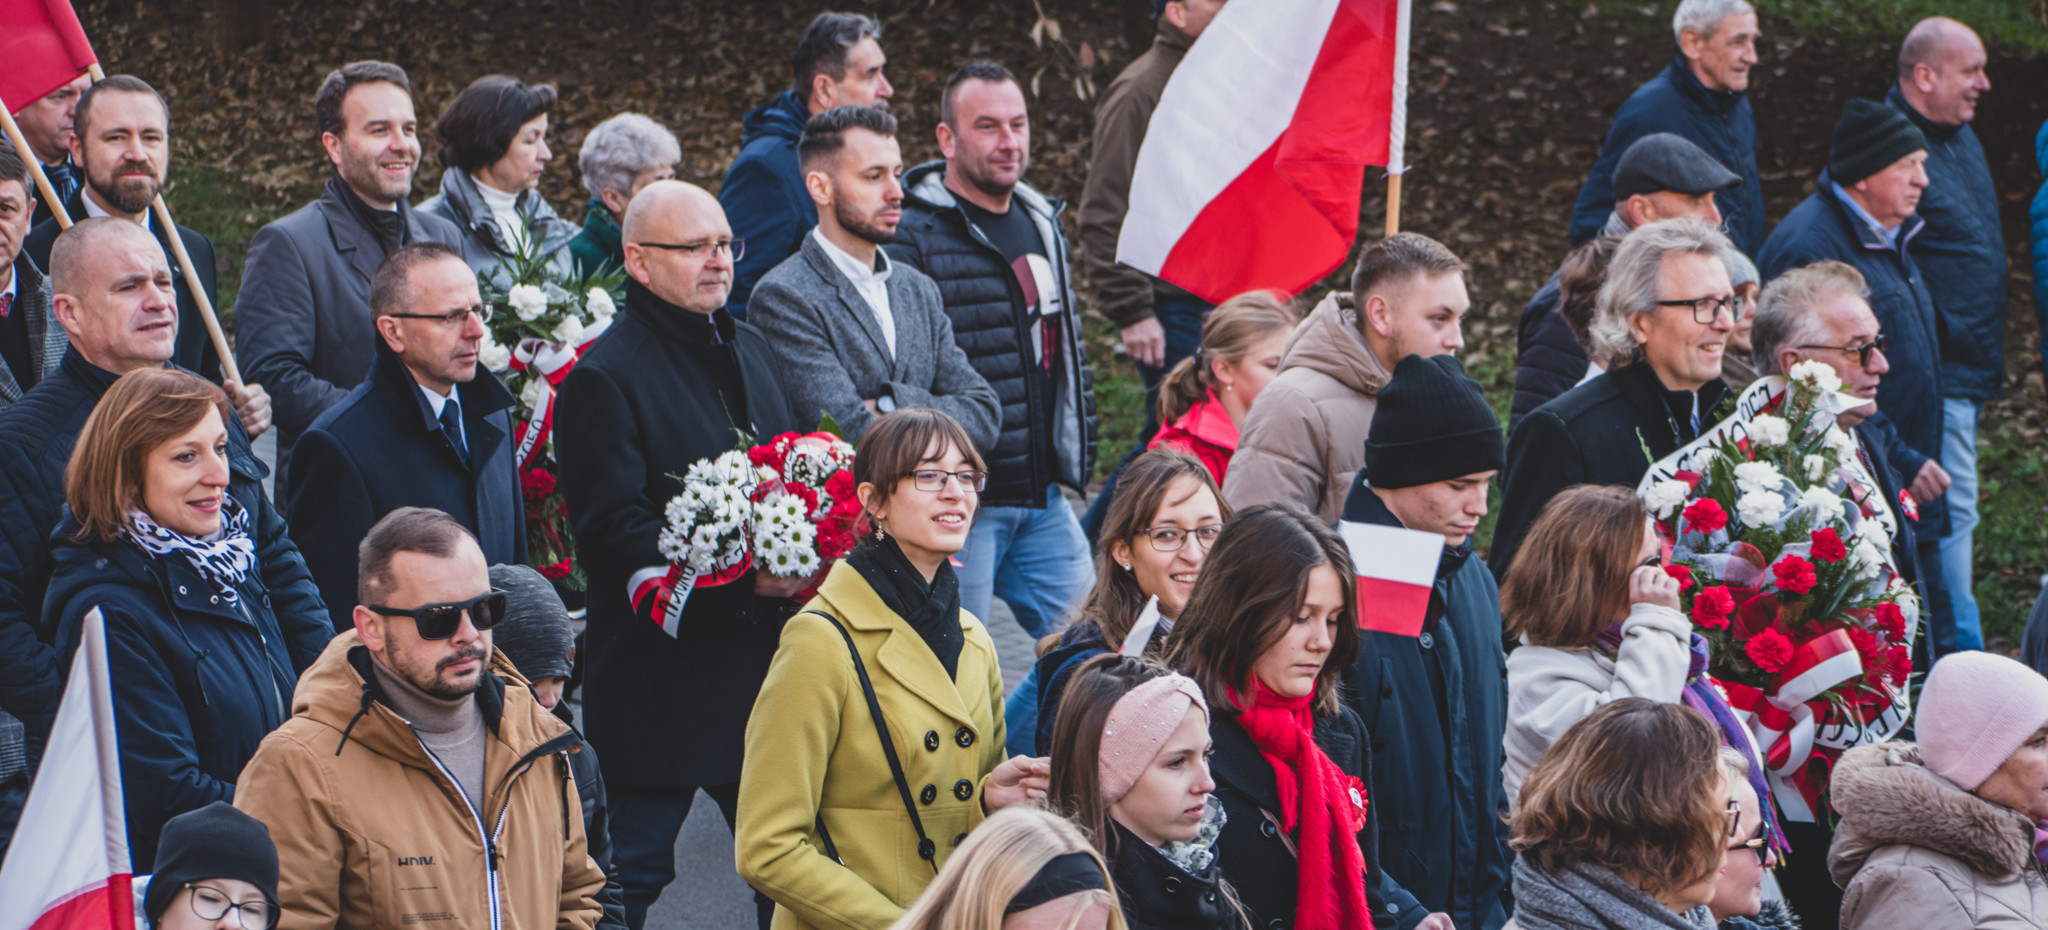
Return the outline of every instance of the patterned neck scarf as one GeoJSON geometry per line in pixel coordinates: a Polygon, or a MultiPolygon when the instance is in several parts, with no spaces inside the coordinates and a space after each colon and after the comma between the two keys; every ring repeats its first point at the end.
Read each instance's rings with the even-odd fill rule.
{"type": "Polygon", "coordinates": [[[255,549],[249,534],[247,513],[233,496],[224,494],[222,498],[222,527],[214,535],[203,539],[190,537],[159,525],[145,511],[137,510],[130,513],[126,532],[129,540],[150,557],[160,558],[175,554],[183,557],[199,575],[218,586],[229,605],[239,601],[237,587],[255,566],[255,549]]]}

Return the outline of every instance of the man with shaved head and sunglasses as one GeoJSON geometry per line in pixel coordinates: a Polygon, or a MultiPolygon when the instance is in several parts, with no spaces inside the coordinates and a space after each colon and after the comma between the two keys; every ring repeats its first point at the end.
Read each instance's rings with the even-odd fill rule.
{"type": "Polygon", "coordinates": [[[279,930],[400,926],[429,921],[592,930],[605,877],[587,853],[584,818],[564,815],[579,804],[565,756],[581,739],[540,704],[510,661],[492,647],[491,631],[506,610],[506,592],[492,589],[487,562],[474,537],[454,517],[436,510],[406,506],[380,519],[361,542],[353,629],[339,636],[299,679],[290,720],[266,737],[238,780],[236,806],[266,823],[279,852],[279,930]]]}

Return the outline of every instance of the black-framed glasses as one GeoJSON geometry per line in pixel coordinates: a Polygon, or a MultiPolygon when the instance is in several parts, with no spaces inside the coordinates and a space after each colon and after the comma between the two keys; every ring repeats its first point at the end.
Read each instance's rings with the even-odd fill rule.
{"type": "Polygon", "coordinates": [[[225,892],[207,885],[187,882],[182,887],[190,891],[189,906],[195,915],[209,923],[218,921],[231,910],[236,911],[236,922],[245,930],[271,930],[277,923],[278,911],[266,898],[237,904],[225,892]]]}
{"type": "Polygon", "coordinates": [[[746,240],[737,238],[728,238],[685,243],[637,242],[639,246],[680,252],[691,258],[707,258],[712,250],[725,252],[732,261],[736,262],[742,259],[745,253],[746,240]]]}
{"type": "Polygon", "coordinates": [[[1172,552],[1180,550],[1190,537],[1194,538],[1203,551],[1211,548],[1223,529],[1223,525],[1219,523],[1199,526],[1192,529],[1169,526],[1152,527],[1140,530],[1139,534],[1145,536],[1155,551],[1172,552]]]}
{"type": "Polygon", "coordinates": [[[1727,847],[1730,852],[1746,849],[1751,850],[1758,858],[1760,864],[1768,866],[1771,853],[1771,846],[1775,835],[1770,820],[1760,820],[1757,834],[1752,838],[1727,847]]]}
{"type": "Polygon", "coordinates": [[[1712,325],[1724,310],[1729,314],[1731,320],[1740,320],[1744,302],[1743,298],[1732,294],[1723,296],[1676,300],[1662,300],[1654,301],[1654,305],[1660,307],[1690,307],[1694,321],[1702,325],[1712,325]]]}
{"type": "Polygon", "coordinates": [[[939,492],[943,489],[948,478],[957,480],[963,488],[979,493],[985,488],[987,480],[987,472],[970,469],[954,472],[936,469],[922,469],[911,472],[910,476],[916,489],[927,492],[939,492]]]}
{"type": "Polygon", "coordinates": [[[487,304],[478,305],[439,314],[403,313],[386,313],[380,315],[403,319],[415,319],[439,321],[445,326],[451,327],[460,325],[466,317],[474,315],[480,323],[488,323],[494,316],[493,307],[487,304]]]}
{"type": "Polygon", "coordinates": [[[410,609],[399,609],[365,604],[367,609],[379,614],[409,617],[415,621],[418,634],[422,640],[441,640],[452,636],[460,626],[462,616],[467,612],[473,626],[480,631],[489,629],[504,618],[508,592],[493,590],[466,601],[432,604],[410,609]]]}
{"type": "Polygon", "coordinates": [[[1855,354],[1860,367],[1868,368],[1871,352],[1883,353],[1886,349],[1887,341],[1886,336],[1878,335],[1869,341],[1856,346],[1800,345],[1795,347],[1804,350],[1830,350],[1855,354]]]}

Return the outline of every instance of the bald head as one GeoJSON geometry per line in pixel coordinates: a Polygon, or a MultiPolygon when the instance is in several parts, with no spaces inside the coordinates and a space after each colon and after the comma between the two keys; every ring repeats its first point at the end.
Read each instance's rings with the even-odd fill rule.
{"type": "Polygon", "coordinates": [[[97,269],[96,259],[106,253],[143,247],[155,249],[161,258],[161,249],[148,231],[136,223],[111,217],[97,217],[79,220],[55,239],[50,252],[49,279],[54,293],[81,292],[88,284],[97,269]]]}
{"type": "Polygon", "coordinates": [[[1979,36],[1964,23],[1940,16],[1924,19],[1915,25],[1902,43],[1898,64],[1900,93],[1924,118],[1946,125],[1959,126],[1972,121],[1978,96],[1991,87],[1984,70],[1989,59],[1979,36]]]}
{"type": "Polygon", "coordinates": [[[116,374],[164,364],[173,354],[177,328],[177,307],[168,263],[161,246],[147,230],[130,220],[106,217],[84,219],[59,235],[52,246],[50,278],[53,296],[53,313],[67,333],[72,344],[91,364],[116,374]]]}
{"type": "Polygon", "coordinates": [[[730,291],[734,259],[731,230],[717,198],[701,188],[683,181],[667,180],[651,183],[632,199],[622,223],[626,273],[661,299],[690,311],[709,314],[723,306],[730,291]]]}

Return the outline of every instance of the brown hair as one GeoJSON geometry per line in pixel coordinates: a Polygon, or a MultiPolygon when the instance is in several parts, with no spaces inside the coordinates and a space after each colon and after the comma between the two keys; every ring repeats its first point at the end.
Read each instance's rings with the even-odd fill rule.
{"type": "Polygon", "coordinates": [[[474,539],[470,531],[452,516],[437,509],[421,507],[402,507],[388,513],[372,527],[358,546],[357,602],[364,605],[376,604],[396,584],[390,564],[396,555],[403,552],[412,552],[445,559],[456,555],[462,538],[474,539]]]}
{"type": "Polygon", "coordinates": [[[495,74],[478,78],[457,94],[433,125],[434,134],[441,142],[440,159],[447,168],[464,172],[476,172],[503,158],[523,125],[550,112],[557,101],[557,91],[551,84],[528,85],[510,76],[495,74]]]}
{"type": "Polygon", "coordinates": [[[856,442],[856,455],[852,468],[855,485],[873,484],[879,495],[874,504],[884,503],[892,496],[901,480],[909,476],[926,457],[926,452],[935,442],[942,448],[949,444],[959,449],[974,469],[986,471],[986,464],[971,439],[957,421],[948,414],[933,408],[909,407],[890,412],[873,420],[856,442]]]}
{"type": "Polygon", "coordinates": [[[1369,295],[1378,287],[1420,274],[1437,277],[1452,273],[1465,274],[1467,265],[1440,242],[1416,233],[1403,232],[1374,242],[1362,250],[1352,278],[1352,298],[1359,314],[1363,316],[1369,295]]]}
{"type": "Polygon", "coordinates": [[[1158,420],[1161,425],[1171,424],[1218,387],[1210,363],[1218,358],[1232,365],[1239,364],[1250,351],[1277,330],[1292,330],[1300,319],[1283,295],[1272,291],[1253,291],[1227,299],[1211,311],[1201,326],[1200,348],[1196,354],[1177,363],[1165,376],[1160,385],[1157,406],[1158,420]]]}
{"type": "Polygon", "coordinates": [[[108,92],[144,94],[155,98],[162,108],[167,133],[170,127],[171,111],[165,98],[148,83],[132,75],[119,74],[106,77],[90,84],[79,96],[75,105],[73,120],[75,135],[82,140],[87,136],[93,107],[98,95],[108,92]]]}
{"type": "Polygon", "coordinates": [[[1605,363],[1605,359],[1596,354],[1588,328],[1597,302],[1597,297],[1605,278],[1608,265],[1622,237],[1603,236],[1584,243],[1569,255],[1558,271],[1558,312],[1590,359],[1605,363]]]}
{"type": "Polygon", "coordinates": [[[411,95],[411,86],[406,72],[397,65],[381,61],[366,60],[348,63],[328,73],[317,90],[314,98],[316,126],[319,132],[343,135],[347,127],[340,112],[348,92],[358,85],[375,82],[388,82],[411,95]]]}
{"type": "Polygon", "coordinates": [[[1075,672],[1065,688],[1047,748],[1051,766],[1047,805],[1082,828],[1098,851],[1107,859],[1114,859],[1114,832],[1109,826],[1108,807],[1101,798],[1100,771],[1100,747],[1107,718],[1117,701],[1146,681],[1169,674],[1170,670],[1147,660],[1108,653],[1091,658],[1075,672]]]}
{"type": "Polygon", "coordinates": [[[1652,895],[1703,882],[1721,867],[1728,839],[1725,785],[1718,730],[1702,713],[1683,705],[1628,698],[1603,705],[1572,726],[1547,752],[1523,785],[1513,821],[1513,847],[1540,868],[1555,873],[1577,863],[1590,863],[1621,873],[1652,895]]]}
{"type": "Polygon", "coordinates": [[[1239,512],[1221,533],[1170,636],[1168,663],[1200,684],[1212,709],[1233,714],[1245,712],[1230,692],[1248,686],[1256,659],[1283,639],[1306,595],[1310,573],[1319,566],[1333,567],[1341,583],[1343,605],[1332,647],[1316,681],[1315,710],[1319,716],[1335,715],[1342,707],[1337,681],[1356,658],[1360,645],[1356,601],[1356,580],[1344,541],[1328,526],[1289,504],[1264,504],[1239,512]]]}
{"type": "MultiPolygon", "coordinates": [[[[1124,467],[1099,533],[1096,551],[1096,580],[1072,624],[1092,623],[1112,650],[1120,647],[1147,599],[1133,572],[1122,571],[1113,556],[1113,543],[1123,541],[1133,546],[1164,505],[1173,486],[1184,478],[1196,482],[1197,491],[1206,488],[1216,499],[1221,519],[1228,522],[1232,513],[1203,463],[1180,450],[1162,448],[1145,451],[1124,467]]],[[[1055,647],[1065,632],[1064,628],[1041,639],[1037,647],[1041,655],[1055,647]]],[[[1147,648],[1148,655],[1160,652],[1162,637],[1155,636],[1147,648]]]]}
{"type": "Polygon", "coordinates": [[[232,421],[232,411],[225,393],[218,387],[190,373],[172,368],[143,368],[121,376],[96,405],[79,434],[65,474],[65,498],[80,527],[79,540],[116,538],[127,524],[129,512],[140,506],[150,453],[200,424],[209,408],[219,412],[224,425],[232,421]]]}
{"type": "Polygon", "coordinates": [[[411,311],[416,301],[416,294],[411,285],[410,276],[414,268],[438,261],[453,261],[468,264],[462,252],[456,248],[436,241],[423,241],[404,246],[384,259],[373,276],[370,302],[373,316],[385,316],[411,311]]]}
{"type": "Polygon", "coordinates": [[[1502,583],[1500,595],[1505,634],[1524,637],[1530,645],[1564,648],[1584,647],[1592,643],[1628,604],[1628,581],[1642,546],[1648,509],[1631,490],[1618,486],[1577,485],[1563,490],[1544,507],[1525,538],[1502,583]]]}

